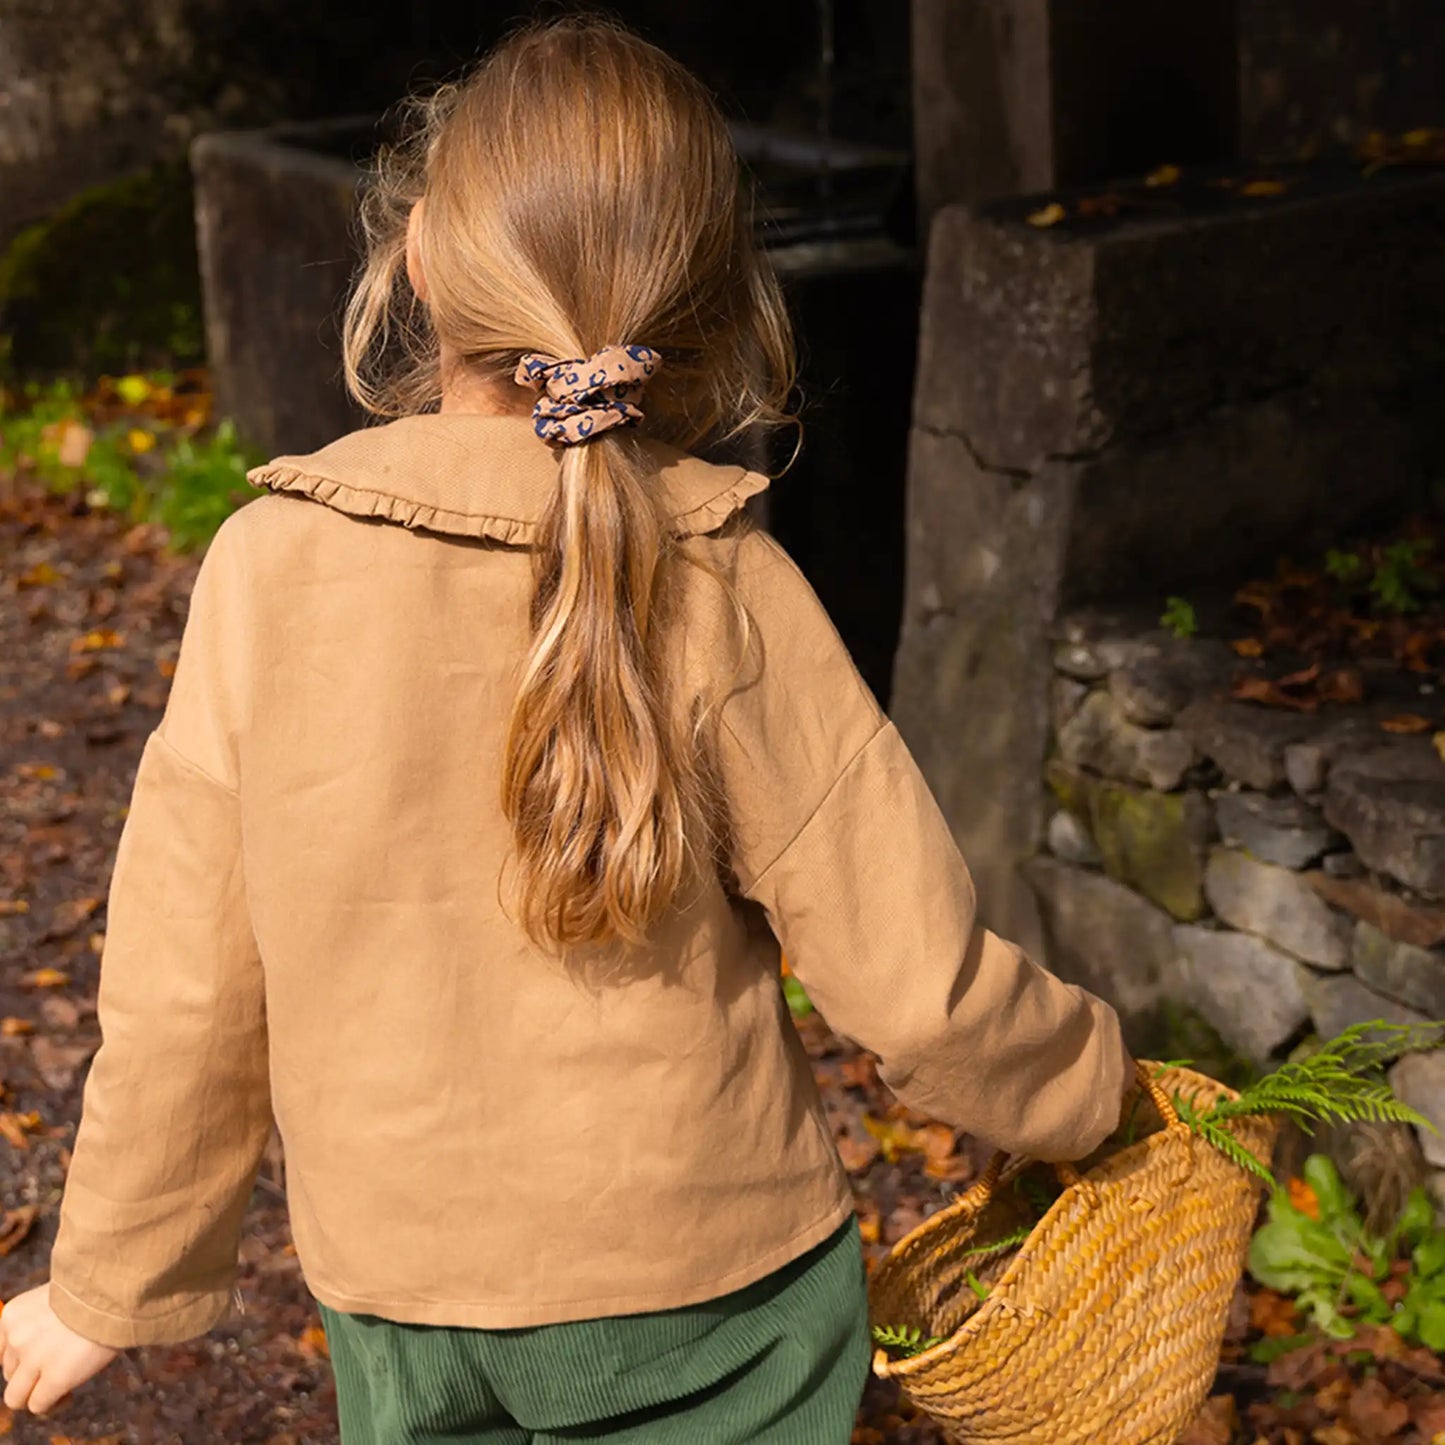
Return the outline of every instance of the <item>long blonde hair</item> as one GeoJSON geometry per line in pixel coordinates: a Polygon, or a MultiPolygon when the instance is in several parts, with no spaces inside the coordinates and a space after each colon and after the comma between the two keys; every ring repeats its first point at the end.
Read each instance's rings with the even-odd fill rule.
{"type": "MultiPolygon", "coordinates": [[[[646,389],[644,433],[689,450],[783,420],[796,371],[792,332],[778,283],[758,246],[731,136],[715,103],[696,78],[663,52],[609,20],[572,17],[519,29],[464,78],[413,104],[410,136],[382,153],[362,206],[368,252],[344,318],[344,358],[348,388],[373,413],[392,416],[430,409],[441,395],[439,342],[478,376],[508,380],[523,353],[584,358],[607,344],[643,344],[661,352],[665,363],[646,389]],[[424,199],[417,242],[428,298],[420,305],[406,278],[406,230],[413,203],[424,199]]],[[[704,709],[681,701],[663,663],[676,549],[635,428],[618,428],[563,450],[559,488],[538,529],[531,637],[507,734],[500,796],[518,857],[521,927],[543,947],[643,942],[691,879],[720,860],[719,793],[704,709]]]]}

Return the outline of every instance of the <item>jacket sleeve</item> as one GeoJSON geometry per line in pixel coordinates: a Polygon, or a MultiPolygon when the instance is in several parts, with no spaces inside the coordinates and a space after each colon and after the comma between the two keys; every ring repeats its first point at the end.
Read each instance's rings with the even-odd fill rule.
{"type": "Polygon", "coordinates": [[[734,871],[745,896],[761,904],[797,978],[832,1028],[878,1055],[880,1076],[904,1103],[1000,1147],[1047,1161],[1081,1159],[1115,1127],[1133,1067],[1114,1008],[1077,985],[1066,983],[978,923],[973,880],[942,812],[897,728],[879,707],[813,590],[780,545],[760,531],[741,543],[736,582],[762,642],[762,663],[723,707],[723,772],[734,817],[734,871]]]}
{"type": "Polygon", "coordinates": [[[245,904],[236,748],[245,660],[237,513],[218,532],[198,574],[165,713],[144,744],[109,886],[98,998],[102,1043],[90,1068],[51,1261],[50,1301],[59,1318],[82,1336],[114,1348],[182,1341],[206,1333],[229,1309],[241,1225],[271,1126],[262,969],[245,904]]]}

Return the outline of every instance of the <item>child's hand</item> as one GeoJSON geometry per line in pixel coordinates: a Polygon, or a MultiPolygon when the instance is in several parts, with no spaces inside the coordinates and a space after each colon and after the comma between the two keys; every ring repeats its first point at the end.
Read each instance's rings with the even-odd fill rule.
{"type": "Polygon", "coordinates": [[[13,1410],[28,1410],[37,1415],[45,1413],[71,1391],[88,1381],[113,1361],[120,1352],[85,1339],[63,1324],[50,1308],[48,1284],[43,1284],[6,1301],[0,1314],[0,1359],[6,1384],[2,1404],[13,1410]]]}

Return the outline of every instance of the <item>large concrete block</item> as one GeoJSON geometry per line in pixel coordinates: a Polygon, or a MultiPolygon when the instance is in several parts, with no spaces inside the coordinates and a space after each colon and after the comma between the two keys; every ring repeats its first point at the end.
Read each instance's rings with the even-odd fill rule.
{"type": "Polygon", "coordinates": [[[308,452],[363,423],[363,414],[347,398],[341,376],[339,318],[349,278],[357,259],[354,228],[361,172],[346,155],[346,143],[369,136],[371,123],[353,118],[331,123],[249,132],[219,132],[199,137],[190,153],[196,184],[197,237],[204,291],[208,349],[220,411],[237,419],[247,439],[269,454],[308,452]],[[328,139],[340,148],[340,154],[326,154],[328,139]]]}
{"type": "Polygon", "coordinates": [[[1376,175],[1366,184],[1352,170],[1321,167],[1292,172],[1293,193],[1269,201],[1185,199],[1180,216],[1039,229],[1023,222],[1038,198],[943,208],[932,230],[914,423],[925,435],[958,437],[978,469],[1021,488],[1048,467],[1068,466],[1078,495],[1070,525],[1064,586],[1071,601],[1144,587],[1177,587],[1212,572],[1272,559],[1276,549],[1321,547],[1353,522],[1422,493],[1445,426],[1421,399],[1445,379],[1440,323],[1445,316],[1445,175],[1376,175]]]}

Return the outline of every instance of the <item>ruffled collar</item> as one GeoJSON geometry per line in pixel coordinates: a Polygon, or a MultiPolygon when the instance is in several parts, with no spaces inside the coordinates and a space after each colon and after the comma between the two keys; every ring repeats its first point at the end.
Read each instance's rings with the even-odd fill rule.
{"type": "MultiPolygon", "coordinates": [[[[542,517],[557,487],[561,452],[536,437],[530,418],[430,412],[355,431],[310,454],[281,456],[247,473],[253,486],[306,495],[352,516],[384,518],[412,528],[523,545],[535,541],[542,517]]],[[[675,535],[694,535],[715,529],[770,482],[766,476],[737,465],[714,464],[651,438],[642,444],[658,464],[658,482],[675,535]]]]}

